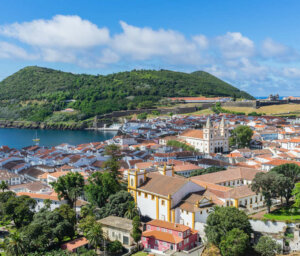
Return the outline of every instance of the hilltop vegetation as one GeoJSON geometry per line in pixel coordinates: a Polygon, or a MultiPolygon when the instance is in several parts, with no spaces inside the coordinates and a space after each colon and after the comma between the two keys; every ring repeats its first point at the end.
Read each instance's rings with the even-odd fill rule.
{"type": "Polygon", "coordinates": [[[100,75],[73,74],[46,68],[32,66],[24,68],[0,82],[0,119],[42,121],[52,118],[53,112],[62,110],[69,107],[79,111],[74,115],[70,115],[63,118],[72,120],[76,122],[96,115],[118,110],[120,110],[155,107],[159,105],[164,105],[167,97],[200,96],[233,96],[240,98],[253,99],[252,96],[203,71],[194,72],[190,74],[186,73],[163,70],[158,71],[152,70],[135,70],[128,72],[122,72],[104,76],[100,75]]]}

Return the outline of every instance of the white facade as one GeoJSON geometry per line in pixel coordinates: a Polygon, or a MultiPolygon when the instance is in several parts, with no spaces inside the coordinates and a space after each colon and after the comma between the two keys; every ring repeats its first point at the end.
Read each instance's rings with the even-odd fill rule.
{"type": "Polygon", "coordinates": [[[195,136],[188,132],[181,134],[183,135],[178,136],[183,139],[197,149],[202,153],[219,153],[228,152],[229,150],[229,132],[226,124],[224,118],[222,120],[218,128],[213,127],[213,126],[210,121],[210,117],[209,119],[208,117],[206,125],[202,131],[199,130],[199,135],[195,136]]]}

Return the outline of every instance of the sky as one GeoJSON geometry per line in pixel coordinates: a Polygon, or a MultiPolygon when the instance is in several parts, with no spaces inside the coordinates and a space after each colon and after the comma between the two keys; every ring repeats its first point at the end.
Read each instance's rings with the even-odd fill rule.
{"type": "Polygon", "coordinates": [[[284,96],[300,96],[300,18],[300,0],[294,0],[158,0],[16,0],[10,1],[0,0],[0,80],[27,66],[37,65],[75,73],[104,74],[135,69],[166,69],[185,72],[204,70],[255,96],[266,96],[277,93],[284,96]]]}

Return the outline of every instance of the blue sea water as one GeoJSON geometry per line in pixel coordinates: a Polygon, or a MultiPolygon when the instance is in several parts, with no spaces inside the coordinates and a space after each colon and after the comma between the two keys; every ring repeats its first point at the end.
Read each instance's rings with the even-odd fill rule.
{"type": "Polygon", "coordinates": [[[76,145],[84,143],[93,142],[97,142],[107,140],[111,138],[116,135],[116,132],[111,132],[83,130],[76,131],[66,130],[42,130],[7,128],[0,128],[0,146],[5,145],[10,147],[19,149],[24,147],[29,146],[34,144],[33,140],[36,136],[41,139],[39,145],[49,147],[58,145],[63,143],[67,143],[72,145],[76,145]]]}

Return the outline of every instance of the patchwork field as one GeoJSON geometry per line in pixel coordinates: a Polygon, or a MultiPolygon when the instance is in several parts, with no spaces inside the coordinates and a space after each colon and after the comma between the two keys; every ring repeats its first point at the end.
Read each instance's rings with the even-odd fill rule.
{"type": "Polygon", "coordinates": [[[249,107],[224,107],[222,108],[232,111],[239,112],[252,113],[250,112],[264,113],[268,115],[279,115],[283,114],[290,115],[294,114],[295,115],[300,115],[300,104],[281,104],[283,105],[279,105],[265,106],[257,109],[249,107]]]}

